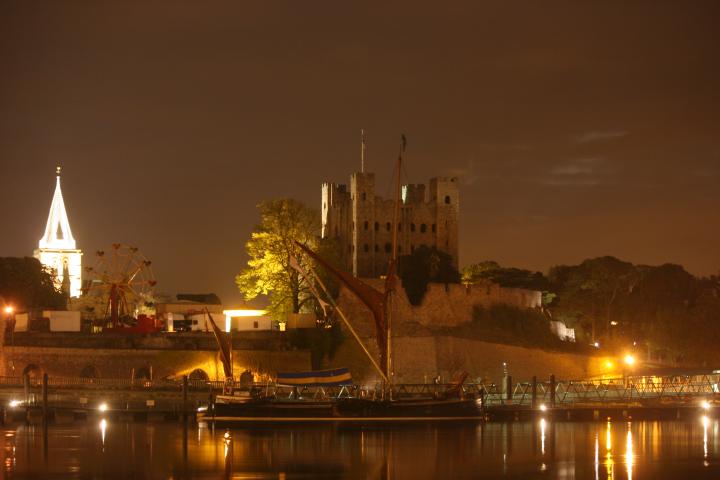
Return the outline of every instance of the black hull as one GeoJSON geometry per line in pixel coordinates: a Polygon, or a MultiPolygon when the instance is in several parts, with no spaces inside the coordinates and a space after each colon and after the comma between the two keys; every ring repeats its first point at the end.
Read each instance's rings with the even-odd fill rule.
{"type": "Polygon", "coordinates": [[[378,422],[469,419],[481,419],[481,410],[475,399],[457,399],[437,400],[433,399],[377,400],[350,398],[343,398],[326,401],[296,401],[265,399],[255,399],[244,402],[215,403],[213,412],[206,415],[207,420],[219,422],[301,422],[312,421],[363,422],[367,421],[378,422]]]}
{"type": "Polygon", "coordinates": [[[215,403],[214,408],[214,415],[218,417],[236,417],[243,418],[261,417],[294,418],[300,417],[305,418],[319,418],[333,416],[334,412],[334,406],[332,402],[328,401],[289,401],[267,400],[252,400],[244,403],[215,403]]]}
{"type": "Polygon", "coordinates": [[[339,399],[335,406],[337,416],[356,418],[371,417],[375,418],[382,417],[401,418],[405,417],[424,418],[454,418],[480,417],[481,413],[480,408],[475,399],[469,399],[463,400],[459,399],[437,400],[430,399],[406,400],[373,400],[353,398],[339,399]]]}

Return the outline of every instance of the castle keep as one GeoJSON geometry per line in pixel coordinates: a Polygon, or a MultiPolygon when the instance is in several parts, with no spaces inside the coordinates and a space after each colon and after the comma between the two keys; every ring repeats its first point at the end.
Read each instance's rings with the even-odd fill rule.
{"type": "MultiPolygon", "coordinates": [[[[322,237],[338,239],[341,249],[342,260],[346,269],[359,277],[377,277],[386,273],[388,262],[392,254],[392,235],[394,208],[394,200],[375,196],[375,177],[373,173],[356,172],[351,175],[349,192],[346,185],[331,183],[322,183],[322,237]]],[[[420,246],[434,247],[452,256],[454,266],[458,267],[458,235],[459,195],[457,178],[436,177],[430,180],[426,190],[426,185],[409,184],[402,187],[402,196],[398,223],[395,227],[398,231],[398,255],[410,254],[420,246]]]]}

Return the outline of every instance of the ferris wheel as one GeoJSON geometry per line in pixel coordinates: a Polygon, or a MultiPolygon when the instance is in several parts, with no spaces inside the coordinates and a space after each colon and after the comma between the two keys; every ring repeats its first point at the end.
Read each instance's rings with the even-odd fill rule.
{"type": "Polygon", "coordinates": [[[96,251],[94,266],[84,268],[90,278],[83,290],[83,294],[94,293],[100,295],[105,301],[105,317],[112,322],[113,327],[118,327],[123,318],[132,317],[139,307],[151,301],[154,287],[156,283],[151,267],[151,262],[142,255],[137,248],[121,244],[112,244],[109,249],[96,251]]]}

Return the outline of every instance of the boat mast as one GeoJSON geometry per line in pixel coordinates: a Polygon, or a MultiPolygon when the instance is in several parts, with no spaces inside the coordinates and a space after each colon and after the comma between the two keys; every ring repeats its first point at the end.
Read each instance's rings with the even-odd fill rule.
{"type": "Polygon", "coordinates": [[[393,299],[393,290],[395,286],[396,278],[398,242],[399,220],[401,181],[402,156],[407,142],[404,133],[401,137],[401,144],[396,168],[395,177],[396,182],[395,187],[395,199],[393,216],[392,257],[390,261],[390,268],[388,273],[391,277],[390,279],[393,283],[388,294],[388,300],[387,315],[386,319],[387,323],[387,338],[386,342],[387,354],[387,376],[389,380],[389,386],[390,398],[392,398],[393,370],[392,347],[392,321],[393,299]]]}

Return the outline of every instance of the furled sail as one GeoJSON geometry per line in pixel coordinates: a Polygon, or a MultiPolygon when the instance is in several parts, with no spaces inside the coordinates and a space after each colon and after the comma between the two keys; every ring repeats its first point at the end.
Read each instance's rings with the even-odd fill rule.
{"type": "Polygon", "coordinates": [[[394,284],[394,269],[392,265],[385,283],[385,292],[380,292],[366,283],[339,269],[304,245],[298,242],[296,242],[299,247],[334,275],[370,309],[373,315],[376,327],[376,339],[380,354],[380,364],[387,376],[387,335],[386,304],[389,292],[394,284]]]}

